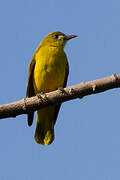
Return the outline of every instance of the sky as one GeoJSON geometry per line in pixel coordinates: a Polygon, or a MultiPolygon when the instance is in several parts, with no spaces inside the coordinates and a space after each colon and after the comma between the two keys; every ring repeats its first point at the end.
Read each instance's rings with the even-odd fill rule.
{"type": "MultiPolygon", "coordinates": [[[[28,67],[31,59],[37,47],[42,39],[51,32],[56,31],[60,31],[66,34],[75,34],[79,37],[68,42],[65,49],[69,61],[70,71],[67,86],[78,84],[82,81],[88,81],[112,75],[114,73],[120,73],[120,0],[103,0],[99,1],[91,0],[78,0],[70,1],[46,0],[42,1],[38,0],[5,0],[0,2],[0,95],[0,104],[4,104],[16,101],[25,98],[27,83],[28,67]]],[[[20,180],[31,180],[35,179],[52,180],[76,179],[89,180],[120,180],[120,118],[119,114],[120,100],[120,89],[113,89],[100,94],[93,95],[63,103],[55,127],[55,141],[49,146],[44,146],[37,144],[34,140],[35,123],[36,115],[35,116],[33,126],[29,128],[27,125],[27,119],[26,115],[17,116],[16,118],[0,119],[0,179],[5,180],[11,180],[15,179],[20,180]]]]}

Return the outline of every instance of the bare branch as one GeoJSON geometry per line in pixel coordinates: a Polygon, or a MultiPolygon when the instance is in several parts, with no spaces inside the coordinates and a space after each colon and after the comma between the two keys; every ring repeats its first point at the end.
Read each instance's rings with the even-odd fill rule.
{"type": "Polygon", "coordinates": [[[103,92],[107,90],[120,87],[120,74],[116,75],[116,74],[111,75],[113,76],[109,76],[104,78],[91,81],[87,82],[83,82],[77,85],[64,88],[63,90],[58,90],[44,94],[40,94],[36,96],[29,98],[23,99],[9,104],[1,105],[0,108],[0,119],[5,118],[12,117],[16,117],[17,115],[26,114],[31,111],[34,111],[44,107],[57,104],[77,98],[81,98],[85,96],[98,93],[103,92]]]}

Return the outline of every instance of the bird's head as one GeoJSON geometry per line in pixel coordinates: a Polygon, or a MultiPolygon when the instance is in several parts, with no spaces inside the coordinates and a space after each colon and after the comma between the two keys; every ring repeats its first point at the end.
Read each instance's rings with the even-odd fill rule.
{"type": "Polygon", "coordinates": [[[65,35],[64,33],[60,32],[53,32],[51,33],[44,38],[41,43],[41,46],[45,46],[46,45],[51,46],[64,48],[65,45],[67,41],[78,36],[74,35],[65,35]]]}

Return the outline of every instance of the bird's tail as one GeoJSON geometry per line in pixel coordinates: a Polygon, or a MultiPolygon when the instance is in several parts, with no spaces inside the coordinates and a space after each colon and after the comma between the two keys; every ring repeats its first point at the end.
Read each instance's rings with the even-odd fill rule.
{"type": "Polygon", "coordinates": [[[50,145],[54,139],[54,107],[48,107],[38,110],[37,115],[36,128],[35,133],[35,137],[34,137],[36,142],[40,144],[46,145],[50,145]]]}

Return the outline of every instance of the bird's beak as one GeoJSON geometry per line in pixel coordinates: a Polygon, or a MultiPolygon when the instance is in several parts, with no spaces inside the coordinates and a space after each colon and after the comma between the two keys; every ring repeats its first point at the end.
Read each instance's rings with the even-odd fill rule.
{"type": "Polygon", "coordinates": [[[66,40],[69,40],[73,38],[78,37],[77,35],[66,35],[66,40]]]}

